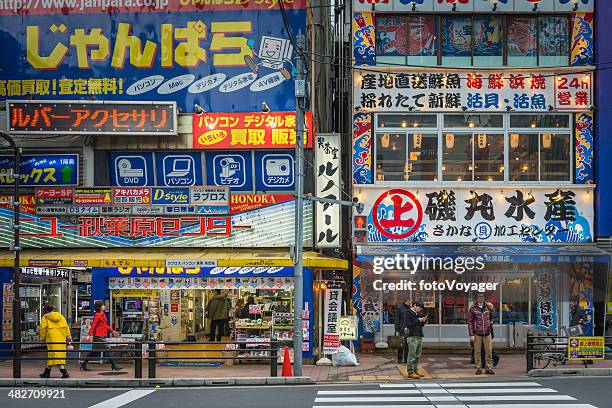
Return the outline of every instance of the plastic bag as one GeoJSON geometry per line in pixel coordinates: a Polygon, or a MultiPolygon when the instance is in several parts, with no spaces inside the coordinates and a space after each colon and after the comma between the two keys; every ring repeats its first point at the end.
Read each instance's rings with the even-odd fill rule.
{"type": "Polygon", "coordinates": [[[348,348],[344,346],[340,346],[338,353],[332,355],[332,364],[334,367],[341,366],[357,366],[358,364],[356,357],[348,348]]]}

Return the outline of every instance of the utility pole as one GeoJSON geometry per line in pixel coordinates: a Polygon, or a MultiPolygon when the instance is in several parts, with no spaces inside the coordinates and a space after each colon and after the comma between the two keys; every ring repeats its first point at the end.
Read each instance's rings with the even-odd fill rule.
{"type": "Polygon", "coordinates": [[[303,59],[305,44],[305,36],[301,34],[297,36],[297,54],[295,90],[296,104],[296,136],[295,159],[295,173],[296,177],[295,188],[295,238],[294,243],[295,247],[294,254],[294,328],[293,339],[294,361],[294,376],[302,376],[302,350],[303,336],[302,321],[303,299],[303,209],[304,199],[303,195],[304,187],[304,135],[306,96],[305,68],[303,59]]]}

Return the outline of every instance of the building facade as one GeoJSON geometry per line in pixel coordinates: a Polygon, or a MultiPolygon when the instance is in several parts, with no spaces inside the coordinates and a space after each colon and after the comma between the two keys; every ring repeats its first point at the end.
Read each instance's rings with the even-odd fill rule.
{"type": "Polygon", "coordinates": [[[381,340],[394,333],[395,309],[406,297],[423,299],[430,317],[425,333],[427,343],[465,343],[467,313],[479,286],[458,290],[458,283],[489,283],[485,294],[496,310],[496,342],[512,345],[524,326],[553,332],[568,324],[570,300],[578,300],[590,315],[587,332],[601,334],[604,329],[609,256],[596,247],[594,153],[597,110],[594,93],[597,82],[594,65],[594,1],[534,1],[421,0],[411,1],[354,1],[353,28],[353,122],[352,155],[353,195],[366,209],[353,212],[354,276],[353,303],[360,317],[362,333],[372,333],[381,340]],[[398,255],[421,260],[412,267],[388,267],[381,273],[381,259],[398,255]],[[412,290],[392,290],[389,285],[409,281],[416,283],[412,290]],[[433,283],[447,285],[436,291],[433,283]]]}

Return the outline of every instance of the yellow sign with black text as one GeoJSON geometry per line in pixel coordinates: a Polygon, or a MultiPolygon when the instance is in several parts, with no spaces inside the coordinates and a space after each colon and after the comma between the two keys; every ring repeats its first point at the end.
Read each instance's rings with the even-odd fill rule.
{"type": "Polygon", "coordinates": [[[154,289],[113,289],[112,292],[112,296],[121,298],[124,297],[130,297],[141,298],[156,297],[158,292],[154,289]]]}
{"type": "Polygon", "coordinates": [[[357,325],[358,325],[356,316],[347,316],[345,317],[341,317],[339,320],[338,328],[340,336],[340,341],[349,340],[357,340],[357,330],[358,332],[357,325]]]}
{"type": "Polygon", "coordinates": [[[579,337],[569,337],[568,342],[568,360],[596,360],[598,359],[603,360],[605,357],[605,337],[594,337],[583,336],[579,337]]]}

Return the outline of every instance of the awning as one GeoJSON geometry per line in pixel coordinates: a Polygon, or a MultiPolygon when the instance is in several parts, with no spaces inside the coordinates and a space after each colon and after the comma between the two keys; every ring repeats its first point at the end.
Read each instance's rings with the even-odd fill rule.
{"type": "Polygon", "coordinates": [[[469,245],[447,244],[416,244],[412,245],[361,245],[357,247],[357,262],[368,262],[378,256],[394,256],[398,254],[411,256],[444,257],[456,258],[469,256],[474,257],[483,256],[486,262],[509,263],[513,262],[536,263],[540,262],[553,263],[598,262],[610,262],[610,254],[593,244],[563,244],[559,245],[519,244],[508,245],[478,244],[469,245]]]}
{"type": "MultiPolygon", "coordinates": [[[[166,267],[166,261],[173,261],[173,267],[185,260],[185,264],[195,260],[215,260],[218,267],[237,266],[261,266],[292,267],[293,263],[287,250],[196,249],[182,248],[174,248],[168,249],[158,248],[136,249],[127,248],[125,249],[64,249],[56,250],[46,249],[42,250],[28,249],[21,251],[20,266],[79,267],[166,267]]],[[[304,266],[313,269],[342,270],[348,269],[348,260],[327,257],[311,251],[306,251],[303,256],[304,266]]],[[[0,250],[0,267],[13,267],[13,252],[0,250]]]]}

